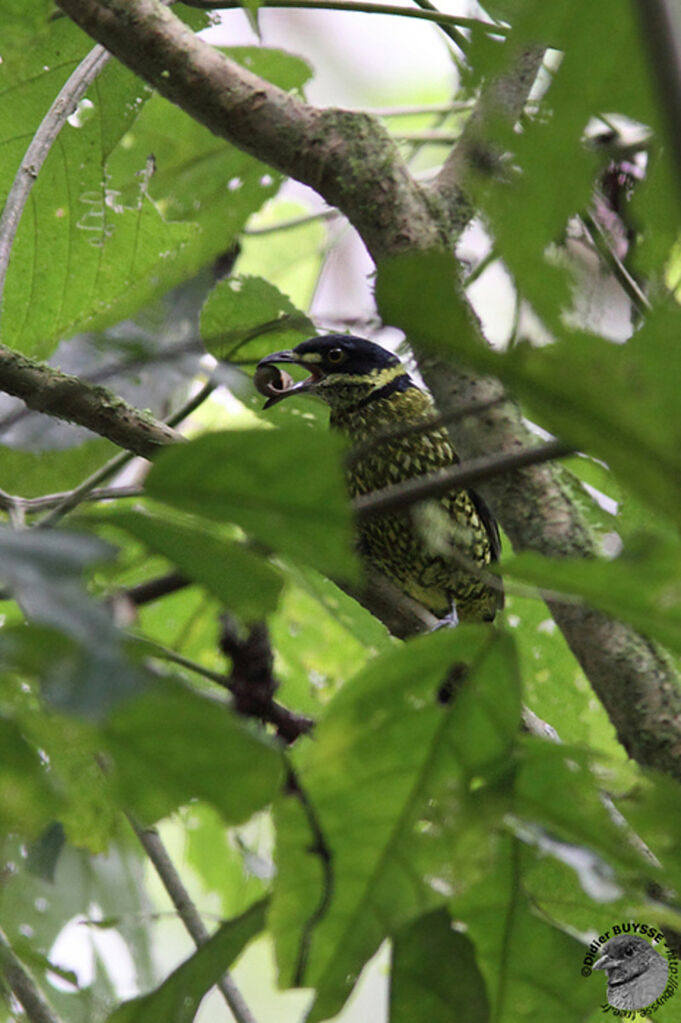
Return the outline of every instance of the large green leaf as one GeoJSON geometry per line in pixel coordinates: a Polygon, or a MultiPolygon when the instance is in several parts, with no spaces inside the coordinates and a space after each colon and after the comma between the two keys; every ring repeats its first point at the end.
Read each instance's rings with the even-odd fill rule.
{"type": "MultiPolygon", "coordinates": [[[[155,155],[155,172],[149,184],[150,194],[170,220],[195,223],[198,228],[180,259],[188,274],[226,251],[251,215],[276,193],[282,180],[278,173],[212,134],[208,129],[191,119],[175,105],[155,94],[108,163],[108,169],[125,202],[129,203],[137,192],[136,177],[151,152],[155,155]]],[[[255,47],[235,47],[223,51],[227,57],[286,90],[299,93],[311,74],[309,66],[300,58],[280,51],[255,47]]]]}
{"type": "Polygon", "coordinates": [[[478,961],[486,980],[491,1006],[491,1018],[509,1023],[523,1023],[548,1018],[557,1023],[574,1023],[599,1006],[603,992],[579,976],[585,947],[571,937],[554,927],[537,913],[524,890],[523,879],[533,860],[533,854],[516,839],[501,839],[498,843],[496,862],[480,882],[464,894],[452,900],[451,909],[454,917],[466,921],[469,935],[476,947],[478,961]]]}
{"type": "Polygon", "coordinates": [[[271,918],[282,979],[315,986],[318,994],[310,1020],[324,1020],[338,1011],[362,967],[386,936],[438,903],[452,883],[465,887],[477,874],[487,853],[488,822],[480,807],[479,789],[503,770],[513,742],[521,708],[511,641],[497,633],[471,627],[431,634],[379,657],[337,694],[315,732],[315,741],[301,749],[293,761],[306,805],[289,795],[277,805],[277,880],[271,918]],[[451,665],[462,661],[470,665],[466,682],[452,704],[442,705],[436,695],[451,665]],[[469,788],[475,778],[475,810],[469,788]]]}
{"type": "Polygon", "coordinates": [[[292,426],[279,430],[260,429],[214,433],[164,451],[155,462],[147,480],[147,493],[180,509],[218,521],[235,523],[260,542],[346,580],[356,576],[356,564],[351,549],[351,529],[349,505],[345,493],[340,460],[342,444],[339,438],[325,431],[292,426]]]}
{"type": "MultiPolygon", "coordinates": [[[[64,126],[39,175],[24,212],[14,244],[3,301],[3,339],[7,345],[44,357],[62,335],[74,332],[87,322],[120,320],[166,281],[165,268],[193,231],[186,225],[167,225],[139,185],[137,193],[125,207],[106,178],[105,164],[115,145],[134,120],[149,92],[138,78],[112,61],[95,81],[76,116],[64,126]],[[50,251],[50,272],[45,274],[44,253],[50,251]]],[[[0,191],[7,191],[27,145],[58,90],[90,46],[90,42],[68,19],[55,20],[49,35],[35,49],[0,68],[0,85],[5,97],[0,118],[0,144],[3,154],[4,179],[0,177],[0,191]]]]}
{"type": "Polygon", "coordinates": [[[441,253],[412,253],[389,260],[379,271],[377,295],[383,319],[402,328],[417,347],[443,354],[448,353],[480,370],[500,377],[517,397],[524,399],[539,423],[565,441],[607,461],[623,485],[631,489],[643,502],[677,521],[681,499],[681,414],[676,385],[681,369],[681,350],[677,342],[681,321],[681,310],[674,306],[656,310],[628,343],[619,345],[586,333],[566,330],[562,340],[539,349],[522,344],[504,355],[492,352],[472,336],[469,317],[455,286],[456,267],[453,258],[441,253]],[[418,297],[427,287],[429,302],[425,307],[418,297]]]}
{"type": "Polygon", "coordinates": [[[261,901],[250,908],[242,915],[221,925],[211,938],[178,967],[155,991],[126,1003],[108,1017],[108,1023],[192,1023],[204,995],[221,977],[247,944],[264,929],[266,902],[261,901]]]}
{"type": "Polygon", "coordinates": [[[652,535],[630,538],[621,556],[611,560],[552,559],[533,553],[526,553],[504,562],[504,574],[566,595],[566,599],[579,596],[589,603],[633,625],[643,633],[658,640],[677,653],[681,653],[681,549],[678,544],[652,535]]]}
{"type": "Polygon", "coordinates": [[[256,362],[273,350],[291,348],[315,333],[314,326],[306,316],[298,311],[287,297],[266,280],[256,277],[234,277],[218,284],[208,298],[201,313],[201,335],[208,350],[218,359],[256,362]]]}
{"type": "Polygon", "coordinates": [[[396,935],[393,943],[392,966],[390,982],[390,1023],[414,1023],[418,1020],[426,1020],[430,1023],[449,1023],[457,1017],[469,1023],[486,1023],[490,1018],[485,985],[475,959],[475,953],[469,938],[453,929],[452,922],[446,910],[438,910],[420,918],[396,935]]]}
{"type": "Polygon", "coordinates": [[[281,754],[266,737],[258,735],[225,706],[170,682],[118,707],[101,727],[102,738],[113,761],[112,782],[122,804],[147,822],[154,821],[193,798],[203,799],[217,808],[228,822],[239,823],[270,802],[276,795],[282,776],[281,754]]]}
{"type": "Polygon", "coordinates": [[[110,521],[141,541],[151,550],[168,558],[189,578],[204,585],[234,613],[248,620],[258,620],[275,609],[283,582],[273,568],[242,544],[222,538],[204,524],[179,522],[157,516],[126,511],[122,511],[107,517],[110,521]]]}

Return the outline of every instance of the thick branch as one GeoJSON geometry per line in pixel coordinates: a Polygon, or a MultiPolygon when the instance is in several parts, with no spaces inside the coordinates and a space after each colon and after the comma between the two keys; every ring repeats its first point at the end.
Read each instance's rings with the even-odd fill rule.
{"type": "Polygon", "coordinates": [[[150,415],[136,409],[103,387],[92,385],[75,377],[31,360],[4,347],[0,347],[0,390],[23,400],[29,408],[87,428],[129,451],[150,459],[164,446],[181,439],[181,435],[150,415]]]}
{"type": "Polygon", "coordinates": [[[416,245],[421,248],[441,242],[438,228],[430,213],[430,198],[411,177],[387,131],[371,116],[348,111],[316,108],[249,72],[197,38],[182,22],[156,0],[59,0],[59,6],[79,25],[161,93],[214,133],[282,172],[312,187],[330,203],[347,214],[375,258],[416,245]]]}

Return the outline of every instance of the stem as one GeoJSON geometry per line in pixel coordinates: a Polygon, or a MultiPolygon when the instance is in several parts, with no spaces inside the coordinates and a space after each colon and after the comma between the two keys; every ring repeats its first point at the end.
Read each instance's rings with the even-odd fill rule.
{"type": "Polygon", "coordinates": [[[6,935],[0,929],[0,969],[3,977],[17,1000],[22,1006],[30,1023],[60,1023],[60,1019],[49,1006],[35,982],[14,952],[6,935]]]}
{"type": "Polygon", "coordinates": [[[112,56],[100,45],[96,45],[78,66],[68,79],[43,119],[26,151],[7,198],[0,221],[0,301],[2,296],[13,243],[22,213],[31,190],[57,136],[79,101],[112,56]]]}
{"type": "Polygon", "coordinates": [[[435,474],[405,481],[355,499],[352,503],[358,519],[364,521],[402,510],[419,501],[440,496],[454,489],[461,489],[497,475],[573,454],[575,450],[557,440],[552,440],[540,446],[503,454],[477,458],[435,474]]]}
{"type": "MultiPolygon", "coordinates": [[[[177,912],[184,925],[197,947],[204,945],[209,937],[200,915],[173,864],[156,829],[143,829],[128,814],[128,821],[153,865],[177,912]]],[[[257,1023],[229,972],[225,971],[217,986],[223,996],[237,1023],[257,1023]]]]}
{"type": "MultiPolygon", "coordinates": [[[[450,15],[434,10],[412,9],[389,4],[374,3],[369,0],[266,0],[260,6],[264,8],[286,8],[320,10],[332,10],[382,14],[412,18],[433,22],[442,26],[451,26],[468,29],[473,31],[477,30],[500,36],[508,35],[508,30],[505,26],[473,18],[450,15]]],[[[243,6],[234,0],[184,0],[185,5],[206,10],[217,9],[222,10],[239,9],[243,6]]]]}

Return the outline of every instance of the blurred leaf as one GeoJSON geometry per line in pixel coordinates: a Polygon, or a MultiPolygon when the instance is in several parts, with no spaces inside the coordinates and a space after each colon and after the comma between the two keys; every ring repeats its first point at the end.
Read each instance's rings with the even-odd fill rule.
{"type": "MultiPolygon", "coordinates": [[[[79,577],[90,562],[112,556],[112,548],[97,538],[64,531],[19,531],[0,526],[0,577],[6,582],[29,620],[61,632],[73,643],[43,634],[42,652],[48,669],[43,679],[43,691],[52,704],[88,716],[99,716],[113,704],[140,690],[144,684],[143,674],[127,660],[121,646],[121,638],[108,609],[88,595],[79,577]],[[59,649],[57,661],[51,664],[48,647],[59,649]]],[[[18,632],[6,638],[4,654],[9,661],[20,663],[33,655],[27,646],[32,637],[18,632]]]]}
{"type": "Polygon", "coordinates": [[[241,274],[261,276],[285,293],[299,309],[308,309],[311,305],[319,276],[327,233],[327,228],[322,218],[314,219],[295,227],[288,227],[284,230],[276,230],[276,225],[311,215],[310,206],[277,196],[258,212],[249,224],[252,231],[242,236],[240,242],[242,250],[239,261],[241,274]]]}
{"type": "MultiPolygon", "coordinates": [[[[75,486],[107,461],[119,450],[110,442],[99,439],[82,443],[77,447],[56,451],[39,452],[19,450],[1,444],[4,488],[9,492],[24,497],[31,498],[55,492],[63,493],[75,486]]],[[[41,415],[40,420],[45,424],[45,416],[41,415]]]]}
{"type": "Polygon", "coordinates": [[[426,1020],[430,1023],[451,1023],[454,1014],[468,1023],[487,1023],[490,1017],[485,985],[476,962],[474,949],[468,937],[453,930],[449,914],[444,910],[438,910],[416,920],[408,927],[398,932],[394,938],[390,987],[390,1023],[413,1023],[417,1020],[426,1020]]]}
{"type": "Polygon", "coordinates": [[[640,535],[629,538],[623,552],[612,560],[553,559],[529,552],[505,561],[503,571],[505,576],[522,580],[572,597],[581,597],[590,604],[628,622],[650,638],[655,638],[674,651],[681,654],[681,545],[654,535],[640,535]]]}
{"type": "Polygon", "coordinates": [[[94,857],[67,844],[58,862],[54,882],[47,881],[27,872],[25,868],[26,850],[10,840],[2,846],[2,859],[13,868],[5,872],[0,890],[0,911],[4,929],[13,945],[49,991],[49,1000],[59,1018],[74,1023],[93,1023],[93,1005],[106,1006],[119,997],[114,982],[147,988],[153,983],[154,971],[151,960],[152,936],[149,929],[149,919],[153,909],[145,890],[143,860],[137,847],[113,843],[106,854],[94,857]],[[74,972],[83,982],[81,988],[67,990],[54,984],[55,973],[60,977],[74,972]],[[105,920],[110,923],[107,934],[88,924],[92,919],[96,926],[105,920]],[[48,956],[58,969],[47,968],[48,956]]]}
{"type": "Polygon", "coordinates": [[[377,298],[384,321],[400,326],[414,344],[438,354],[448,352],[482,372],[500,377],[530,408],[538,422],[566,442],[605,460],[623,483],[649,505],[678,522],[678,510],[681,505],[681,414],[676,385],[681,369],[681,350],[676,342],[681,324],[681,309],[669,307],[657,309],[626,344],[614,344],[599,337],[581,332],[566,332],[565,339],[538,349],[523,343],[504,355],[492,352],[474,337],[462,298],[455,292],[455,260],[443,253],[412,253],[388,260],[378,272],[377,298]],[[429,297],[427,308],[413,299],[427,288],[429,297]]]}
{"type": "Polygon", "coordinates": [[[113,761],[112,783],[123,805],[142,818],[144,823],[153,822],[194,798],[203,799],[216,807],[227,821],[235,823],[246,819],[274,798],[282,779],[281,755],[272,742],[252,730],[223,704],[200,696],[176,684],[169,683],[117,708],[101,728],[102,738],[113,761]]]}
{"type": "Polygon", "coordinates": [[[581,750],[526,735],[523,742],[515,784],[514,812],[518,817],[543,827],[550,836],[594,852],[608,864],[641,875],[654,873],[654,869],[635,846],[624,841],[624,828],[614,821],[603,801],[599,780],[591,770],[588,754],[581,750]],[[560,797],[569,788],[571,795],[569,801],[560,797]]]}
{"type": "Polygon", "coordinates": [[[266,902],[262,901],[253,906],[238,918],[226,922],[195,952],[186,960],[153,992],[124,1004],[108,1017],[108,1023],[192,1023],[204,995],[222,976],[248,943],[264,929],[266,902]]]}
{"type": "Polygon", "coordinates": [[[16,723],[0,717],[0,747],[2,754],[0,761],[0,833],[15,832],[25,837],[37,837],[38,832],[49,822],[52,816],[61,807],[61,798],[51,783],[49,776],[36,751],[26,741],[16,723]]]}
{"type": "Polygon", "coordinates": [[[350,512],[341,469],[342,440],[329,433],[311,429],[289,427],[277,431],[264,429],[214,433],[166,450],[156,460],[147,479],[147,494],[183,510],[221,522],[233,521],[258,541],[347,580],[356,577],[356,564],[352,553],[350,512]]]}
{"type": "MultiPolygon", "coordinates": [[[[296,774],[305,796],[306,813],[291,794],[277,803],[277,878],[271,916],[281,974],[288,984],[293,977],[315,987],[318,996],[309,1019],[315,1023],[336,1013],[347,997],[362,967],[386,936],[442,901],[451,881],[456,835],[465,835],[469,819],[483,825],[478,793],[484,779],[502,772],[513,743],[520,709],[512,646],[506,638],[489,630],[463,627],[453,633],[443,629],[378,657],[335,696],[315,731],[315,742],[293,751],[296,774]],[[451,705],[438,703],[437,693],[449,668],[463,660],[469,666],[465,683],[451,705]],[[309,827],[312,813],[328,850],[327,868],[309,827]],[[475,777],[478,796],[475,814],[464,812],[468,789],[475,777]]],[[[456,885],[466,887],[486,853],[486,842],[477,831],[475,841],[456,862],[456,885]]]]}
{"type": "Polygon", "coordinates": [[[53,881],[58,861],[66,841],[64,830],[60,822],[52,821],[38,837],[29,845],[26,863],[27,870],[44,880],[53,881]]]}
{"type": "Polygon", "coordinates": [[[242,544],[223,539],[200,524],[181,523],[157,516],[127,511],[120,511],[107,516],[108,521],[125,530],[145,544],[149,549],[168,558],[180,571],[191,579],[204,585],[234,613],[246,620],[258,620],[276,608],[283,581],[264,559],[251,552],[242,544]]]}
{"type": "Polygon", "coordinates": [[[217,284],[204,305],[201,316],[201,335],[209,352],[217,358],[225,361],[246,359],[254,363],[272,351],[293,347],[315,333],[314,326],[308,318],[294,307],[290,300],[271,284],[259,277],[234,277],[217,284]]]}
{"type": "MultiPolygon", "coordinates": [[[[256,900],[263,897],[269,884],[272,868],[271,861],[264,861],[242,844],[241,833],[227,827],[218,812],[207,804],[194,802],[185,812],[185,854],[187,862],[200,877],[204,891],[217,895],[221,903],[221,912],[225,918],[242,912],[256,900]]],[[[265,813],[255,820],[270,824],[265,813]]],[[[251,825],[247,823],[246,828],[250,830],[251,825]]]]}
{"type": "Polygon", "coordinates": [[[535,856],[515,839],[499,838],[496,864],[477,885],[452,900],[451,908],[454,918],[466,921],[469,936],[476,948],[478,962],[485,978],[491,1007],[491,1018],[511,1023],[524,1023],[548,1017],[556,1023],[575,1023],[598,1006],[602,991],[596,992],[593,985],[579,976],[585,947],[537,915],[524,890],[524,877],[535,856]]]}

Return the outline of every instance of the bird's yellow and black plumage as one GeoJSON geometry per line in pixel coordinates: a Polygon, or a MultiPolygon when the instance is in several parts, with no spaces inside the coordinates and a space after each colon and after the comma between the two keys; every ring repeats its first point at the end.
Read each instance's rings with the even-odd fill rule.
{"type": "MultiPolygon", "coordinates": [[[[348,483],[351,496],[359,496],[449,466],[459,460],[444,428],[436,426],[424,431],[401,429],[433,419],[435,411],[431,397],[415,384],[396,355],[369,341],[349,335],[329,335],[304,341],[292,350],[274,353],[259,362],[260,388],[271,396],[266,406],[297,393],[312,394],[324,400],[331,410],[330,425],[346,435],[355,449],[349,460],[348,483]],[[299,384],[282,386],[280,379],[267,385],[264,378],[277,363],[296,363],[306,368],[311,375],[299,384]]],[[[472,490],[457,490],[439,499],[420,503],[399,514],[391,514],[359,524],[360,551],[365,559],[440,619],[455,610],[460,620],[491,621],[504,602],[500,587],[493,587],[464,567],[471,563],[483,569],[498,558],[500,547],[498,527],[483,499],[472,490]]]]}

